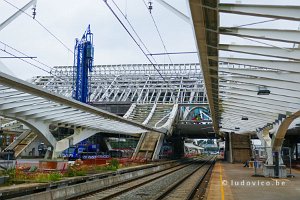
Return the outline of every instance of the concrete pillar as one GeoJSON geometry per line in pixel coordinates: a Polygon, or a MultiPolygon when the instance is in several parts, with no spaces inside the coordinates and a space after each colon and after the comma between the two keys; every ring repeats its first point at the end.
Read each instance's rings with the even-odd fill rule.
{"type": "Polygon", "coordinates": [[[174,157],[177,158],[183,157],[184,155],[184,138],[183,138],[179,136],[174,136],[176,137],[172,137],[172,141],[174,153],[174,157]]]}
{"type": "Polygon", "coordinates": [[[244,163],[249,160],[250,160],[252,154],[250,138],[249,135],[244,135],[232,133],[230,133],[229,136],[229,156],[228,161],[232,163],[244,163]]]}
{"type": "Polygon", "coordinates": [[[286,173],[286,167],[287,166],[283,165],[281,155],[281,151],[273,151],[273,164],[265,164],[264,166],[263,173],[264,171],[264,176],[267,177],[285,178],[286,178],[287,174],[286,173]]]}

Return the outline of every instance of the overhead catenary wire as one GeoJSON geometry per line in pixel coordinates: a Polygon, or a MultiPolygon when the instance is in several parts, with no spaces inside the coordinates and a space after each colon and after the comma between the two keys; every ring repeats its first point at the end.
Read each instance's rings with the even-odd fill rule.
{"type": "MultiPolygon", "coordinates": [[[[69,48],[68,47],[64,42],[60,39],[46,27],[38,20],[35,18],[32,19],[35,21],[54,38],[69,51],[73,53],[74,55],[74,52],[69,48]]],[[[2,0],[13,7],[18,10],[24,13],[25,15],[30,17],[31,19],[32,17],[32,16],[23,10],[16,6],[10,2],[6,0],[2,0]]]]}
{"type": "Polygon", "coordinates": [[[267,43],[268,42],[262,42],[255,39],[253,39],[246,37],[240,36],[236,36],[242,38],[246,40],[247,40],[261,44],[272,47],[280,49],[287,51],[292,51],[284,47],[281,47],[267,43]]]}
{"type": "Polygon", "coordinates": [[[278,20],[280,19],[272,19],[268,20],[265,20],[251,23],[240,25],[232,27],[233,28],[238,28],[248,26],[260,24],[274,21],[278,20]]]}
{"type": "MultiPolygon", "coordinates": [[[[142,45],[143,45],[145,49],[148,53],[148,55],[150,55],[155,63],[157,63],[157,62],[153,56],[152,56],[150,51],[145,44],[139,35],[134,28],[130,21],[128,20],[127,15],[128,14],[124,14],[119,7],[114,1],[115,0],[112,0],[113,4],[115,5],[118,10],[123,16],[129,25],[130,27],[133,31],[139,40],[142,45]]],[[[127,8],[127,5],[126,6],[127,8]]]]}
{"type": "Polygon", "coordinates": [[[109,9],[119,22],[122,26],[132,39],[142,52],[154,68],[165,82],[166,82],[165,78],[164,78],[159,70],[149,57],[141,46],[133,36],[131,33],[124,24],[118,16],[111,7],[108,3],[107,0],[103,0],[106,5],[109,9]]]}
{"type": "Polygon", "coordinates": [[[54,68],[52,67],[51,67],[48,65],[36,59],[34,58],[36,57],[32,57],[32,58],[28,55],[24,53],[19,50],[18,50],[15,48],[14,48],[6,43],[5,43],[2,41],[0,41],[0,43],[4,45],[6,47],[8,47],[24,56],[28,57],[40,64],[50,69],[51,70],[54,68]]]}
{"type": "Polygon", "coordinates": [[[168,54],[173,55],[180,54],[178,55],[183,54],[196,54],[199,52],[193,51],[188,51],[184,52],[175,52],[161,53],[152,53],[147,55],[156,56],[167,55],[168,54]]]}
{"type": "MultiPolygon", "coordinates": [[[[169,83],[166,81],[164,77],[156,66],[151,60],[149,57],[142,48],[130,32],[126,27],[125,25],[107,2],[107,0],[103,0],[107,6],[117,19],[119,22],[130,36],[134,41],[136,44],[146,57],[153,67],[158,73],[159,75],[168,86],[171,87],[169,83]]],[[[135,33],[137,37],[138,37],[145,48],[147,52],[151,54],[151,53],[141,39],[131,24],[127,18],[115,3],[113,0],[112,1],[115,5],[119,11],[123,16],[130,26],[135,33]]],[[[155,58],[151,55],[150,55],[155,62],[156,62],[155,58]]]]}
{"type": "Polygon", "coordinates": [[[29,62],[29,61],[24,59],[24,58],[17,56],[14,54],[10,52],[9,52],[4,48],[5,49],[0,48],[0,52],[1,51],[11,56],[24,62],[34,67],[47,73],[55,77],[65,81],[69,81],[65,79],[60,77],[55,74],[54,74],[50,71],[48,71],[45,69],[33,63],[29,62]]]}
{"type": "MultiPolygon", "coordinates": [[[[156,30],[158,34],[161,41],[163,47],[168,57],[171,64],[173,64],[172,59],[171,61],[170,53],[169,55],[165,44],[162,38],[162,36],[159,30],[156,22],[151,12],[149,12],[149,13],[154,24],[156,30]]],[[[144,4],[148,11],[148,7],[145,1],[146,0],[142,0],[144,4]]]]}
{"type": "Polygon", "coordinates": [[[16,58],[25,58],[30,59],[35,58],[37,57],[27,57],[25,56],[21,57],[23,56],[17,57],[13,57],[1,56],[0,58],[3,59],[1,58],[5,59],[16,58]]]}
{"type": "Polygon", "coordinates": [[[128,15],[127,11],[127,7],[128,3],[127,0],[125,0],[125,9],[124,14],[125,12],[125,18],[127,18],[127,13],[128,15]]]}
{"type": "MultiPolygon", "coordinates": [[[[290,50],[284,47],[281,47],[267,43],[268,42],[264,42],[254,39],[252,39],[246,36],[234,35],[236,37],[240,37],[240,38],[254,42],[268,46],[273,47],[284,50],[289,51],[290,51],[290,50]]],[[[269,20],[265,20],[252,23],[245,24],[231,27],[229,28],[237,28],[249,26],[254,25],[265,23],[266,23],[279,20],[280,19],[271,19],[269,20]]]]}
{"type": "Polygon", "coordinates": [[[32,63],[28,61],[13,54],[9,52],[4,49],[0,48],[1,51],[14,57],[23,61],[24,62],[29,64],[45,72],[50,73],[52,73],[48,71],[32,63]]]}

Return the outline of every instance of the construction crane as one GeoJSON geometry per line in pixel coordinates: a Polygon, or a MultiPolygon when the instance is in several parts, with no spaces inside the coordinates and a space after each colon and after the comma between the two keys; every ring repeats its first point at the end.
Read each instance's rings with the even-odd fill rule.
{"type": "Polygon", "coordinates": [[[89,101],[90,84],[89,81],[90,77],[89,73],[92,72],[93,68],[94,53],[93,40],[93,35],[90,30],[90,24],[80,40],[76,39],[74,54],[73,78],[73,92],[72,94],[73,98],[79,101],[84,103],[88,103],[89,101]]]}

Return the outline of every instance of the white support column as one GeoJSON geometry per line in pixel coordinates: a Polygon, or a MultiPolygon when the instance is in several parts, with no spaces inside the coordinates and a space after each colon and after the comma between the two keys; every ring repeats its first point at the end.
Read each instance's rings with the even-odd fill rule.
{"type": "Polygon", "coordinates": [[[271,144],[271,139],[269,135],[269,130],[272,128],[268,127],[266,129],[265,127],[262,131],[262,137],[265,142],[265,144],[267,155],[267,159],[266,163],[269,165],[273,165],[273,158],[271,144]]]}

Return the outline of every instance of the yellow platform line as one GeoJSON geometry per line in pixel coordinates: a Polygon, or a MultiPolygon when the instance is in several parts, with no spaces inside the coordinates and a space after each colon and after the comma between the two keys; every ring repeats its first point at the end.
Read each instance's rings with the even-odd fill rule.
{"type": "Polygon", "coordinates": [[[220,184],[221,198],[223,200],[225,199],[224,193],[224,189],[222,175],[222,167],[220,163],[219,164],[220,168],[219,166],[220,180],[220,184]]]}

